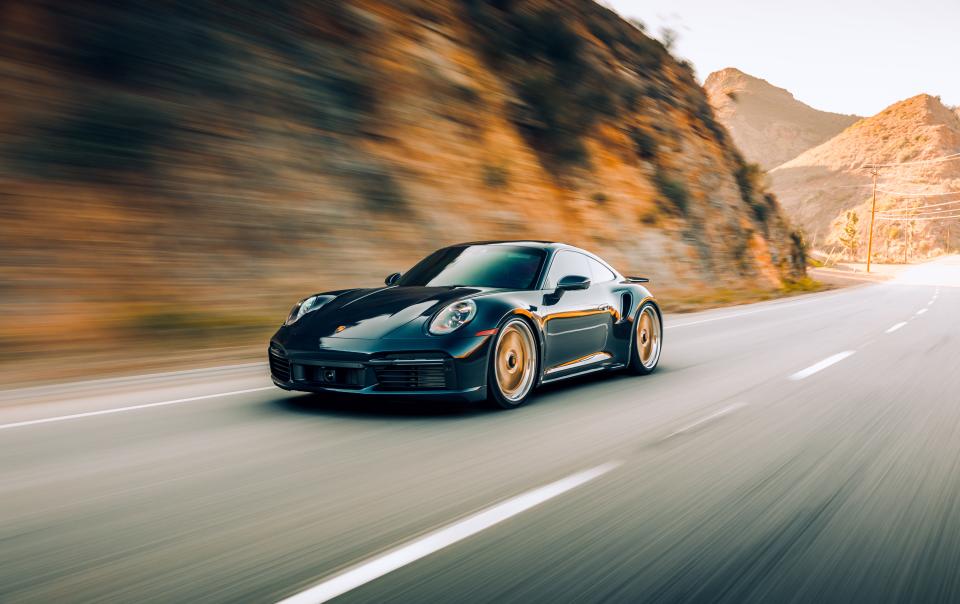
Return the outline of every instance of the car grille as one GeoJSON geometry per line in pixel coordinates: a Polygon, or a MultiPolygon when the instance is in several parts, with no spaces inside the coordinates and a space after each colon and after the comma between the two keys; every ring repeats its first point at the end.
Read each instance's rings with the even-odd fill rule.
{"type": "Polygon", "coordinates": [[[387,365],[375,367],[375,371],[379,387],[384,390],[410,390],[447,389],[446,369],[443,364],[425,364],[421,365],[411,364],[396,365],[387,365]]]}
{"type": "Polygon", "coordinates": [[[290,381],[290,361],[274,348],[269,349],[269,363],[272,376],[279,381],[285,383],[290,381]]]}

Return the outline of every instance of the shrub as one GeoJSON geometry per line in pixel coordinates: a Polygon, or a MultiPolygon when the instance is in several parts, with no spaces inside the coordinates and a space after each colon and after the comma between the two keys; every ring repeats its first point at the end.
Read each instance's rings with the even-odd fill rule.
{"type": "Polygon", "coordinates": [[[619,91],[618,95],[621,101],[623,107],[626,111],[631,112],[635,110],[637,105],[641,98],[643,89],[640,85],[628,80],[623,80],[618,87],[619,91]]]}
{"type": "MultiPolygon", "coordinates": [[[[635,102],[637,94],[620,86],[621,79],[611,80],[609,71],[601,64],[592,64],[585,40],[569,25],[567,15],[557,10],[548,8],[532,11],[524,5],[515,6],[509,2],[491,4],[477,0],[463,0],[473,23],[480,32],[477,41],[487,58],[510,86],[518,101],[511,105],[511,118],[527,141],[539,153],[547,169],[558,171],[570,165],[587,165],[588,155],[583,139],[601,116],[617,114],[619,104],[635,102]]],[[[603,23],[595,23],[594,33],[599,36],[611,35],[603,23]]]]}
{"type": "Polygon", "coordinates": [[[540,56],[551,62],[574,64],[580,64],[583,41],[579,35],[573,31],[559,12],[548,10],[535,13],[519,12],[514,14],[515,33],[514,47],[520,49],[520,53],[532,57],[540,56]]]}
{"type": "Polygon", "coordinates": [[[375,99],[372,86],[361,69],[336,71],[329,69],[322,69],[318,72],[292,75],[293,93],[287,101],[294,105],[295,111],[305,113],[316,128],[334,132],[353,133],[374,109],[375,99]]]}
{"type": "Polygon", "coordinates": [[[654,137],[644,130],[638,127],[631,127],[629,133],[631,139],[634,145],[635,150],[638,156],[644,160],[650,160],[656,157],[658,145],[654,137]]]}
{"type": "Polygon", "coordinates": [[[732,253],[737,262],[737,265],[741,272],[748,270],[750,265],[749,246],[749,241],[753,234],[748,231],[743,233],[739,236],[733,238],[732,249],[732,253]]]}
{"type": "Polygon", "coordinates": [[[513,119],[534,147],[560,164],[582,164],[586,162],[587,154],[582,138],[587,127],[593,121],[590,103],[581,105],[569,97],[571,93],[561,79],[540,72],[530,74],[518,83],[518,95],[522,102],[514,110],[513,119]]]}
{"type": "Polygon", "coordinates": [[[814,292],[822,290],[824,288],[824,284],[807,276],[804,276],[798,279],[784,279],[781,291],[785,293],[814,292]]]}
{"type": "Polygon", "coordinates": [[[396,212],[405,209],[406,205],[405,198],[399,184],[387,168],[377,164],[361,164],[355,166],[351,174],[354,186],[370,210],[381,212],[396,212]]]}
{"type": "Polygon", "coordinates": [[[754,163],[747,163],[741,160],[737,164],[734,174],[736,181],[741,193],[741,197],[745,203],[751,204],[754,194],[760,187],[763,171],[760,166],[754,163]]]}
{"type": "Polygon", "coordinates": [[[76,178],[82,180],[98,180],[105,177],[104,171],[133,172],[145,170],[153,163],[158,148],[170,142],[170,133],[174,126],[171,117],[150,104],[115,97],[107,99],[97,99],[88,105],[81,106],[78,113],[36,127],[30,138],[29,144],[18,153],[26,169],[40,176],[76,178]]]}
{"type": "Polygon", "coordinates": [[[700,89],[694,89],[690,94],[689,101],[693,109],[693,114],[720,143],[724,143],[726,139],[726,132],[716,119],[713,110],[705,96],[700,89]]]}
{"type": "Polygon", "coordinates": [[[649,206],[640,212],[638,216],[640,222],[648,226],[654,226],[658,224],[659,220],[659,215],[656,206],[649,206]]]}
{"type": "Polygon", "coordinates": [[[674,215],[685,215],[687,211],[689,199],[689,194],[685,185],[681,180],[674,178],[667,174],[665,170],[658,166],[654,175],[654,180],[662,196],[671,203],[667,207],[674,215]]]}
{"type": "Polygon", "coordinates": [[[507,187],[509,180],[509,173],[505,166],[501,165],[493,165],[485,164],[482,169],[482,176],[484,184],[489,188],[502,189],[507,187]]]}

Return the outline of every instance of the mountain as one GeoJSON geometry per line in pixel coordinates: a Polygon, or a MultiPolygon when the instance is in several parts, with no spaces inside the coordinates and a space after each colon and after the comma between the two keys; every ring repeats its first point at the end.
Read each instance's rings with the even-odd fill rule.
{"type": "Polygon", "coordinates": [[[772,196],[740,157],[688,67],[638,28],[591,0],[431,1],[350,0],[317,2],[51,3],[14,0],[4,3],[0,40],[0,215],[0,331],[4,358],[25,358],[39,345],[64,355],[125,343],[170,349],[170,342],[224,346],[233,333],[259,344],[298,297],[330,288],[374,286],[439,246],[468,240],[530,238],[562,240],[594,250],[627,274],[649,275],[663,300],[721,289],[776,288],[804,276],[803,250],[772,196]]]}
{"type": "MultiPolygon", "coordinates": [[[[892,105],[876,115],[859,121],[828,141],[779,166],[770,172],[773,186],[788,213],[805,231],[809,240],[817,245],[836,244],[846,210],[856,210],[860,216],[859,225],[865,243],[870,207],[871,177],[864,164],[903,164],[881,168],[879,178],[878,211],[888,211],[946,202],[957,197],[934,195],[960,191],[960,161],[925,163],[909,163],[943,157],[960,152],[960,118],[933,96],[922,94],[892,105]],[[931,197],[907,197],[902,193],[927,195],[931,197]]],[[[932,255],[955,247],[957,237],[947,241],[949,228],[955,221],[936,220],[911,223],[882,221],[876,232],[875,248],[881,258],[894,259],[932,255]]]]}
{"type": "Polygon", "coordinates": [[[815,109],[799,101],[788,91],[734,68],[727,68],[710,74],[705,80],[704,87],[720,122],[729,130],[735,142],[749,161],[757,163],[764,169],[770,169],[831,138],[859,119],[857,116],[832,113],[815,109]]]}

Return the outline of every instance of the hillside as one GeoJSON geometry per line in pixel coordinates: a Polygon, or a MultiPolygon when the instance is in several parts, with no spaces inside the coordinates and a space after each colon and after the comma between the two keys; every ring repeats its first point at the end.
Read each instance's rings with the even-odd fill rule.
{"type": "MultiPolygon", "coordinates": [[[[779,166],[770,173],[773,185],[789,214],[806,232],[811,241],[820,245],[836,244],[844,212],[855,208],[860,215],[860,229],[865,243],[872,179],[863,164],[874,163],[882,164],[912,162],[945,156],[960,151],[960,119],[934,96],[922,94],[897,103],[874,116],[861,120],[832,139],[779,166]]],[[[952,197],[909,197],[884,193],[929,194],[960,191],[960,161],[939,162],[882,168],[879,180],[878,211],[905,208],[941,202],[952,197]]],[[[883,223],[879,225],[875,247],[881,259],[902,259],[905,253],[911,258],[929,256],[957,246],[958,238],[947,239],[952,221],[938,221],[917,223],[883,223]]]]}
{"type": "Polygon", "coordinates": [[[859,119],[857,116],[837,114],[815,109],[799,101],[787,90],[774,86],[765,80],[754,77],[734,68],[727,68],[710,74],[705,81],[704,88],[720,122],[729,130],[734,141],[749,161],[757,163],[765,169],[770,169],[797,156],[807,150],[828,140],[859,119]]]}
{"type": "Polygon", "coordinates": [[[261,342],[298,297],[325,288],[375,285],[438,246],[471,239],[550,238],[584,246],[605,256],[625,273],[649,275],[665,300],[722,289],[777,288],[804,275],[802,250],[773,198],[751,173],[719,124],[690,69],[641,31],[590,0],[495,2],[376,1],[219,4],[36,3],[20,0],[0,6],[0,177],[3,187],[0,228],[0,347],[6,360],[84,354],[131,345],[164,349],[261,342]]]}

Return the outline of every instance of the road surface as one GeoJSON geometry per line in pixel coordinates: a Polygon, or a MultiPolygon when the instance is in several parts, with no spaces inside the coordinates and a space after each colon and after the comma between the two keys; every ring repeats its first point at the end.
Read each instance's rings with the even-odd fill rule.
{"type": "Polygon", "coordinates": [[[0,602],[319,602],[338,595],[343,602],[806,601],[960,601],[960,258],[953,257],[909,270],[896,282],[668,318],[661,368],[649,377],[608,376],[544,389],[528,407],[504,413],[445,405],[326,401],[271,388],[262,364],[0,393],[0,602]]]}

